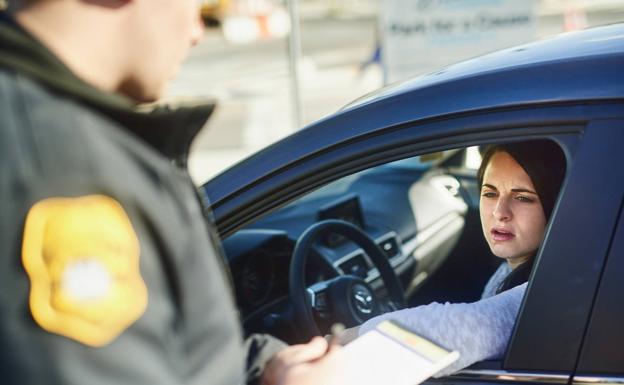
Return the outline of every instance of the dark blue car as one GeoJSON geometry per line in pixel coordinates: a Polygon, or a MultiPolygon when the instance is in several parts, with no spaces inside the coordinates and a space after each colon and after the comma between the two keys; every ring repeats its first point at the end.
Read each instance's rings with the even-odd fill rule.
{"type": "Polygon", "coordinates": [[[339,321],[351,326],[379,312],[436,301],[476,301],[489,275],[496,269],[496,262],[482,237],[478,210],[479,192],[475,168],[479,163],[479,147],[494,143],[547,139],[559,144],[567,158],[566,178],[533,270],[507,353],[502,361],[482,362],[452,376],[435,381],[485,383],[495,382],[577,384],[624,384],[624,223],[622,216],[624,184],[624,58],[624,25],[613,25],[573,33],[479,57],[379,91],[261,151],[213,179],[203,187],[210,200],[231,270],[245,332],[267,332],[293,343],[327,331],[328,325],[339,321]]]}

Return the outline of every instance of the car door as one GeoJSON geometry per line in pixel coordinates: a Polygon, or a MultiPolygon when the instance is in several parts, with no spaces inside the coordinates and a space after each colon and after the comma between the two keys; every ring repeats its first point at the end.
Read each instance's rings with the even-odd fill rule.
{"type": "Polygon", "coordinates": [[[623,335],[621,330],[622,306],[616,282],[622,272],[622,225],[616,234],[615,227],[622,202],[624,187],[624,176],[619,164],[623,161],[618,149],[624,140],[621,119],[593,120],[583,128],[582,137],[574,154],[565,184],[546,238],[539,254],[505,359],[501,362],[492,362],[474,366],[443,381],[466,380],[477,383],[506,382],[553,383],[568,384],[575,372],[574,381],[582,384],[609,381],[611,375],[621,374],[624,363],[620,349],[623,335]],[[593,194],[596,188],[601,192],[598,197],[593,194]],[[611,247],[608,263],[604,263],[611,247]]]}
{"type": "Polygon", "coordinates": [[[623,213],[621,212],[617,229],[613,238],[605,266],[602,272],[602,276],[586,335],[584,339],[578,365],[572,381],[573,385],[600,384],[624,384],[624,326],[624,303],[622,299],[624,291],[624,281],[621,277],[624,273],[624,222],[623,213]]]}

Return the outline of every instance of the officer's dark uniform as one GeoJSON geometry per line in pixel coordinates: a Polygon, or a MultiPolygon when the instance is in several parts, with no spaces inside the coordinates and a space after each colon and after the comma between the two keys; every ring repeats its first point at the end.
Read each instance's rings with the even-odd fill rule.
{"type": "MultiPolygon", "coordinates": [[[[0,378],[3,383],[36,384],[236,384],[244,382],[246,351],[221,258],[211,237],[198,197],[184,166],[191,141],[213,110],[212,105],[144,113],[136,112],[133,103],[121,96],[102,93],[79,79],[42,45],[3,14],[0,21],[0,341],[0,378]],[[76,229],[89,242],[74,239],[63,224],[76,229]],[[134,256],[139,267],[134,272],[130,256],[134,256]],[[71,250],[91,250],[87,256],[71,250]],[[133,239],[139,240],[135,256],[133,239]],[[84,299],[89,305],[79,306],[84,299]]],[[[282,345],[257,339],[250,348],[263,351],[265,358],[282,345]]],[[[256,376],[260,372],[263,360],[247,362],[256,376]]]]}

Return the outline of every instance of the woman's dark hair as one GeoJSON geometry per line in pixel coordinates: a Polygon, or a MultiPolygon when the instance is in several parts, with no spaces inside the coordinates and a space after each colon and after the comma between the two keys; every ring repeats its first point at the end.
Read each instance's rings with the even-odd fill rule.
{"type": "MultiPolygon", "coordinates": [[[[540,200],[547,222],[550,218],[566,172],[566,161],[564,153],[556,143],[548,140],[535,140],[531,141],[500,144],[487,146],[483,152],[481,165],[477,174],[479,186],[481,190],[485,171],[493,155],[499,152],[506,152],[520,165],[529,176],[540,200]]],[[[510,273],[497,290],[497,294],[527,281],[532,269],[534,258],[530,258],[528,261],[518,266],[510,273]]]]}

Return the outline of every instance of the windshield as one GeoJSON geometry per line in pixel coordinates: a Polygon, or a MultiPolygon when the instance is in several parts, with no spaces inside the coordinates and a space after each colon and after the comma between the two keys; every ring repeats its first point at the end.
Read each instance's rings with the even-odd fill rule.
{"type": "Polygon", "coordinates": [[[343,194],[349,191],[352,184],[361,178],[372,173],[396,170],[412,170],[422,172],[426,171],[442,162],[458,150],[448,150],[429,154],[403,159],[378,166],[344,177],[326,185],[290,204],[291,205],[343,194]]]}

